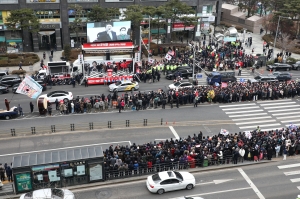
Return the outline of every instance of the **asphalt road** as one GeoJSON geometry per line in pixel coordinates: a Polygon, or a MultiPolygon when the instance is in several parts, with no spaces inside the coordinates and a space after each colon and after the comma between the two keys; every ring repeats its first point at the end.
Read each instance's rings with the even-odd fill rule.
{"type": "MultiPolygon", "coordinates": [[[[156,198],[173,199],[185,196],[188,197],[194,197],[198,196],[207,199],[222,199],[226,198],[237,199],[281,199],[285,198],[294,199],[299,193],[296,183],[291,182],[291,176],[286,176],[282,170],[277,167],[284,165],[291,167],[291,164],[299,163],[299,159],[292,158],[291,160],[274,162],[234,168],[230,169],[219,170],[194,173],[197,186],[191,190],[182,190],[165,193],[162,195],[153,194],[148,191],[145,184],[145,180],[134,181],[128,183],[95,187],[82,190],[74,190],[76,197],[80,199],[82,198],[99,199],[115,199],[120,198],[129,199],[135,199],[142,198],[149,199],[156,198]],[[213,183],[219,180],[225,180],[219,184],[213,183]]],[[[288,168],[287,170],[296,170],[299,168],[288,168]]]]}

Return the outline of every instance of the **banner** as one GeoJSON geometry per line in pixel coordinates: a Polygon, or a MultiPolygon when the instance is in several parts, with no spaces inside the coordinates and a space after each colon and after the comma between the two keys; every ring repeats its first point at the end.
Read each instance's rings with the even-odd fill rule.
{"type": "Polygon", "coordinates": [[[228,131],[225,129],[221,129],[220,131],[220,135],[221,134],[226,136],[229,135],[229,131],[228,131]]]}
{"type": "Polygon", "coordinates": [[[221,85],[222,88],[227,88],[228,85],[227,82],[222,82],[221,85]]]}
{"type": "Polygon", "coordinates": [[[31,98],[35,99],[41,94],[42,90],[42,86],[29,76],[26,76],[25,78],[20,84],[16,91],[16,92],[21,94],[26,95],[31,98]]]}
{"type": "Polygon", "coordinates": [[[168,54],[174,56],[175,54],[176,53],[172,50],[170,50],[169,49],[168,54]]]}

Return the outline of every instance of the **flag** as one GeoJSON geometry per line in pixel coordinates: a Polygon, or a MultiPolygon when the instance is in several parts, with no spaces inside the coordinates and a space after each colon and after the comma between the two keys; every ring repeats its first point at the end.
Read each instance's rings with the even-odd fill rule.
{"type": "Polygon", "coordinates": [[[172,56],[168,54],[167,53],[165,57],[167,60],[171,60],[172,58],[172,56]]]}
{"type": "Polygon", "coordinates": [[[149,63],[153,64],[154,63],[154,59],[149,58],[148,61],[149,63]]]}
{"type": "Polygon", "coordinates": [[[226,136],[229,135],[229,131],[228,131],[225,129],[221,129],[220,131],[220,135],[221,134],[226,136]]]}
{"type": "Polygon", "coordinates": [[[16,92],[21,94],[26,95],[31,98],[35,99],[41,94],[42,90],[42,86],[29,76],[26,76],[17,89],[16,92]]]}
{"type": "Polygon", "coordinates": [[[216,82],[215,81],[215,85],[216,87],[220,86],[220,84],[216,82]]]}
{"type": "Polygon", "coordinates": [[[252,135],[250,131],[245,131],[245,136],[249,139],[253,138],[252,137],[252,135]]]}
{"type": "Polygon", "coordinates": [[[175,54],[176,53],[172,50],[169,50],[168,53],[169,55],[174,56],[175,54]]]}
{"type": "Polygon", "coordinates": [[[222,88],[227,88],[227,84],[228,86],[227,82],[222,82],[221,85],[222,88]]]}

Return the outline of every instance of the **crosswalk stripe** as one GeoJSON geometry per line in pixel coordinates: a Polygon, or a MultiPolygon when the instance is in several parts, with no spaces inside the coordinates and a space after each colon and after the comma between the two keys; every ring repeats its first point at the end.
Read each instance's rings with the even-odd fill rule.
{"type": "Polygon", "coordinates": [[[263,123],[276,122],[276,120],[274,119],[270,120],[266,120],[254,121],[248,122],[236,123],[236,125],[252,124],[258,124],[263,123]]]}
{"type": "Polygon", "coordinates": [[[226,114],[230,114],[243,113],[249,113],[250,111],[250,113],[254,111],[257,112],[261,112],[265,110],[250,110],[248,111],[243,111],[229,112],[225,112],[226,114]]]}
{"type": "Polygon", "coordinates": [[[296,116],[291,116],[281,117],[277,117],[277,119],[281,119],[292,118],[300,118],[300,115],[294,115],[296,116]]]}
{"type": "Polygon", "coordinates": [[[262,129],[260,130],[263,131],[270,131],[278,129],[281,129],[283,127],[276,127],[276,128],[262,129]]]}
{"type": "Polygon", "coordinates": [[[289,108],[294,107],[292,108],[296,107],[300,107],[300,105],[288,105],[286,106],[276,106],[272,107],[274,106],[270,107],[264,107],[264,109],[271,109],[284,108],[289,108]]]}
{"type": "Polygon", "coordinates": [[[293,175],[297,175],[300,174],[300,173],[299,169],[298,171],[285,172],[283,173],[287,176],[293,175]]]}
{"type": "Polygon", "coordinates": [[[260,113],[256,114],[250,114],[236,115],[230,115],[227,117],[245,117],[248,116],[246,117],[251,116],[256,116],[267,115],[267,113],[260,113]]]}
{"type": "Polygon", "coordinates": [[[244,105],[249,106],[253,106],[257,104],[254,103],[250,103],[246,104],[238,104],[226,105],[218,106],[222,108],[228,107],[232,107],[241,106],[246,106],[244,105]]]}
{"type": "Polygon", "coordinates": [[[296,179],[291,179],[290,178],[291,182],[295,183],[293,182],[300,182],[300,178],[294,178],[296,179]]]}
{"type": "Polygon", "coordinates": [[[224,111],[231,110],[235,110],[248,109],[259,108],[259,106],[251,106],[247,107],[241,107],[233,108],[221,109],[224,111]]]}
{"type": "Polygon", "coordinates": [[[277,103],[272,103],[268,104],[270,103],[266,104],[259,104],[262,106],[269,106],[276,105],[289,104],[294,104],[297,102],[292,101],[291,102],[277,103]]]}
{"type": "Polygon", "coordinates": [[[280,122],[285,123],[296,122],[300,121],[300,117],[299,119],[295,119],[289,120],[280,121],[280,122]]]}
{"type": "Polygon", "coordinates": [[[271,124],[262,125],[250,126],[243,126],[238,128],[243,129],[245,129],[256,128],[257,126],[262,127],[274,126],[278,126],[281,124],[277,123],[273,124],[275,123],[271,124]]]}
{"type": "MultiPolygon", "coordinates": [[[[300,123],[293,123],[293,125],[300,126],[300,123]]],[[[284,125],[287,127],[291,126],[290,125],[289,123],[288,125],[284,125]]]]}
{"type": "Polygon", "coordinates": [[[294,163],[296,164],[291,164],[278,166],[278,169],[283,169],[292,168],[299,167],[300,165],[300,163],[294,163]]]}
{"type": "Polygon", "coordinates": [[[296,108],[292,109],[285,109],[277,110],[273,110],[267,111],[271,113],[274,112],[281,112],[292,111],[296,111],[294,110],[299,111],[300,111],[300,108],[296,108]]]}
{"type": "MultiPolygon", "coordinates": [[[[275,101],[273,100],[269,100],[265,101],[259,101],[256,103],[271,103],[275,101]]],[[[276,100],[276,102],[283,101],[291,101],[291,99],[284,99],[280,100],[276,100]]]]}
{"type": "Polygon", "coordinates": [[[274,116],[278,116],[289,115],[300,114],[300,112],[287,112],[289,113],[285,113],[271,114],[274,116]]]}
{"type": "Polygon", "coordinates": [[[252,119],[250,120],[255,119],[260,119],[273,118],[270,116],[266,116],[262,117],[248,118],[236,119],[232,119],[232,121],[237,121],[248,120],[252,119]]]}

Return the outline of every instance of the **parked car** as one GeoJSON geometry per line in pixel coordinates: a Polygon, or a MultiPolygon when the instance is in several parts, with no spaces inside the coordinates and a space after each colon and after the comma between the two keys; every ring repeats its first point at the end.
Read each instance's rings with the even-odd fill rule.
{"type": "Polygon", "coordinates": [[[172,84],[171,83],[168,87],[169,89],[178,90],[184,88],[192,88],[193,86],[193,84],[189,82],[183,82],[177,81],[179,82],[176,82],[172,84]]]}
{"type": "Polygon", "coordinates": [[[288,64],[280,63],[274,63],[273,65],[269,65],[267,66],[267,70],[270,70],[268,71],[273,70],[271,71],[283,70],[288,71],[292,69],[292,66],[288,64]]]}
{"type": "Polygon", "coordinates": [[[7,76],[9,74],[8,71],[4,70],[0,70],[0,78],[1,80],[3,76],[7,76]]]}
{"type": "MultiPolygon", "coordinates": [[[[44,80],[40,80],[42,79],[38,80],[34,80],[42,86],[42,91],[46,91],[47,89],[47,85],[44,80]]],[[[12,92],[15,93],[16,93],[17,88],[19,87],[20,83],[13,85],[12,88],[12,92]]]]}
{"type": "Polygon", "coordinates": [[[7,76],[3,76],[0,81],[0,84],[4,84],[9,86],[13,86],[13,85],[21,82],[21,80],[19,76],[17,75],[5,75],[7,76]]]}
{"type": "Polygon", "coordinates": [[[35,190],[35,191],[23,194],[20,197],[20,199],[57,199],[75,199],[75,197],[73,193],[69,190],[68,189],[50,188],[47,188],[43,189],[35,190]]]}
{"type": "Polygon", "coordinates": [[[11,108],[10,109],[9,111],[5,110],[0,111],[0,118],[8,120],[12,118],[14,118],[18,116],[18,108],[15,106],[11,108]]]}
{"type": "Polygon", "coordinates": [[[38,102],[39,100],[39,98],[43,98],[44,100],[46,97],[46,101],[50,101],[48,102],[53,103],[57,100],[55,99],[58,99],[58,101],[62,101],[67,102],[73,99],[73,95],[72,92],[64,91],[53,91],[47,94],[41,95],[40,95],[37,100],[38,102]]]}
{"type": "Polygon", "coordinates": [[[269,75],[259,75],[253,78],[249,79],[248,78],[248,83],[264,82],[274,82],[279,80],[275,77],[277,76],[269,75]]]}
{"type": "Polygon", "coordinates": [[[278,80],[279,81],[288,81],[292,79],[292,75],[288,72],[273,72],[273,73],[272,75],[276,77],[278,80]]]}
{"type": "Polygon", "coordinates": [[[115,83],[109,85],[109,90],[110,92],[115,91],[129,91],[133,90],[132,91],[137,90],[139,89],[139,85],[138,82],[129,80],[125,80],[123,81],[118,81],[115,83]]]}
{"type": "Polygon", "coordinates": [[[292,64],[292,69],[296,70],[300,70],[300,61],[295,62],[297,63],[292,64]]]}
{"type": "Polygon", "coordinates": [[[179,76],[183,78],[187,78],[192,77],[192,69],[189,67],[180,67],[175,70],[167,72],[166,79],[170,80],[174,80],[175,79],[179,76]]]}
{"type": "Polygon", "coordinates": [[[147,177],[146,185],[148,189],[151,193],[155,193],[162,194],[165,192],[173,191],[175,190],[186,189],[190,190],[194,188],[195,184],[195,180],[194,176],[190,173],[189,172],[185,172],[179,171],[181,172],[175,171],[164,171],[147,177]]]}
{"type": "Polygon", "coordinates": [[[1,86],[0,84],[0,94],[7,93],[9,92],[8,86],[1,86]]]}

